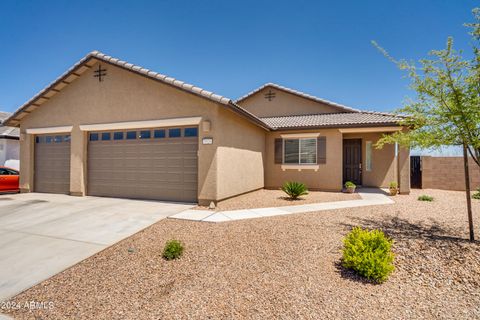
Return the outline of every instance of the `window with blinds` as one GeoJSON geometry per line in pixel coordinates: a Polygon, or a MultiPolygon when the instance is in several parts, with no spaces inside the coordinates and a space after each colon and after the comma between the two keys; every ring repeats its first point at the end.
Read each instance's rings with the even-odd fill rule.
{"type": "Polygon", "coordinates": [[[288,164],[317,164],[317,139],[313,138],[306,138],[302,139],[284,139],[284,159],[283,163],[288,164]]]}

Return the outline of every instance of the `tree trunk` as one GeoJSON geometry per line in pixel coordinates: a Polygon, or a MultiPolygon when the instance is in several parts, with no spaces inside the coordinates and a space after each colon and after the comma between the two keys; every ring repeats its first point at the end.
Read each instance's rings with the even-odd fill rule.
{"type": "Polygon", "coordinates": [[[465,144],[463,144],[464,167],[465,173],[466,194],[467,202],[468,221],[469,223],[469,235],[470,241],[474,241],[474,235],[473,218],[472,216],[471,197],[470,183],[469,170],[468,157],[467,148],[465,144]]]}

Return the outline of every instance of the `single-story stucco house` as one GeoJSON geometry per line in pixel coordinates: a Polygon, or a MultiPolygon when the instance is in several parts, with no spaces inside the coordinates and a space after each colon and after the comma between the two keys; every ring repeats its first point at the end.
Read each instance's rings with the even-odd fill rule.
{"type": "MultiPolygon", "coordinates": [[[[14,163],[18,164],[19,156],[20,152],[19,137],[19,128],[15,127],[4,126],[3,123],[7,118],[11,116],[11,113],[5,112],[0,111],[0,165],[6,165],[13,166],[14,163]]],[[[19,169],[15,167],[14,169],[19,169]]]]}
{"type": "Polygon", "coordinates": [[[5,123],[10,126],[20,127],[21,165],[20,187],[22,192],[50,192],[82,196],[87,195],[195,202],[207,204],[262,188],[278,188],[286,181],[304,182],[311,189],[340,191],[345,181],[350,180],[362,186],[385,187],[392,181],[398,181],[402,193],[409,193],[409,150],[388,145],[379,151],[372,146],[381,136],[402,129],[397,116],[385,113],[361,111],[271,83],[264,85],[235,101],[172,78],[94,51],[83,58],[65,73],[17,110],[5,123]]]}

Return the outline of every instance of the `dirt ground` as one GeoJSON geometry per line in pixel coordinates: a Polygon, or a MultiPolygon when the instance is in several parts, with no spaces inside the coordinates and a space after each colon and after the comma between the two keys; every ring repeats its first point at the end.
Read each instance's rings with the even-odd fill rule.
{"type": "MultiPolygon", "coordinates": [[[[214,224],[166,219],[13,298],[18,303],[29,301],[54,303],[51,309],[30,311],[26,309],[0,311],[21,319],[238,319],[408,319],[416,318],[463,319],[480,318],[480,242],[471,243],[465,240],[468,234],[465,195],[461,192],[430,190],[413,190],[411,195],[394,197],[395,204],[308,213],[214,224]],[[382,229],[394,239],[395,265],[396,269],[386,283],[379,285],[368,283],[340,266],[342,239],[353,226],[382,229]],[[161,254],[165,241],[173,238],[183,241],[186,249],[181,259],[174,261],[163,261],[161,254]],[[416,200],[419,194],[430,194],[436,199],[432,202],[421,202],[416,200]]],[[[477,236],[480,236],[480,201],[475,199],[473,208],[477,236]]]]}

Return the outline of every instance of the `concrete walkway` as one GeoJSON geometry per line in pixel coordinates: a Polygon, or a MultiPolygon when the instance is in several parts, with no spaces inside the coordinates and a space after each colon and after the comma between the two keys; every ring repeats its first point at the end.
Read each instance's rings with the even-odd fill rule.
{"type": "Polygon", "coordinates": [[[207,222],[223,222],[247,219],[285,215],[297,213],[303,213],[328,210],[376,205],[392,204],[394,202],[391,198],[386,196],[384,191],[377,189],[370,189],[364,188],[357,191],[361,198],[360,200],[351,200],[299,205],[277,207],[235,210],[226,211],[194,210],[190,209],[171,216],[168,218],[207,222]]]}
{"type": "Polygon", "coordinates": [[[98,252],[170,215],[179,213],[194,206],[189,204],[93,197],[75,197],[64,195],[32,193],[0,195],[0,301],[5,300],[98,252]]]}

